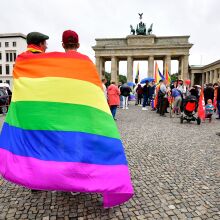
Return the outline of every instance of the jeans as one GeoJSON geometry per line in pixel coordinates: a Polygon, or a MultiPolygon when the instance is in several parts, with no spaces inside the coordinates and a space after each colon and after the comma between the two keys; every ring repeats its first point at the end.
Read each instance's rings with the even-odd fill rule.
{"type": "Polygon", "coordinates": [[[123,106],[123,97],[124,96],[120,95],[120,108],[124,107],[123,106]]]}
{"type": "Polygon", "coordinates": [[[113,117],[115,120],[115,117],[117,109],[117,105],[114,105],[110,106],[110,109],[113,117]]]}
{"type": "Polygon", "coordinates": [[[143,97],[143,107],[146,107],[146,105],[149,105],[148,100],[149,98],[150,97],[144,94],[143,97]]]}
{"type": "Polygon", "coordinates": [[[123,98],[123,108],[127,108],[128,106],[128,96],[122,96],[123,98]]]}

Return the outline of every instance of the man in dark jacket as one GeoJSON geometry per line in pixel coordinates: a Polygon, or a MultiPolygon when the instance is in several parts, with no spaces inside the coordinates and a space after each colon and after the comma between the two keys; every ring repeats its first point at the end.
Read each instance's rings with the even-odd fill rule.
{"type": "Polygon", "coordinates": [[[147,110],[146,106],[149,105],[150,91],[149,81],[146,81],[146,83],[143,88],[143,98],[144,98],[143,102],[143,106],[142,110],[147,110]]]}

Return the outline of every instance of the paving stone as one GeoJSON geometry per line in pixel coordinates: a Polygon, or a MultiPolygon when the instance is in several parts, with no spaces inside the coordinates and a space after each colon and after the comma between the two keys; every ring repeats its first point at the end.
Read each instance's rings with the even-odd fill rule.
{"type": "MultiPolygon", "coordinates": [[[[89,219],[93,220],[132,219],[138,220],[147,219],[186,219],[188,220],[193,219],[197,220],[204,219],[220,219],[219,188],[219,179],[220,175],[217,161],[220,156],[219,143],[219,138],[215,133],[220,128],[220,122],[216,120],[211,123],[202,123],[199,127],[194,123],[186,123],[180,124],[179,118],[161,117],[153,111],[142,111],[141,107],[130,104],[129,110],[118,109],[116,116],[118,118],[117,125],[122,138],[135,191],[135,196],[126,203],[118,207],[106,210],[102,208],[101,203],[102,199],[100,194],[81,193],[81,194],[73,197],[70,193],[62,192],[52,192],[43,191],[33,194],[27,189],[8,182],[0,177],[0,220],[13,219],[65,220],[84,220],[89,219]]],[[[0,125],[4,118],[0,117],[0,125]]]]}

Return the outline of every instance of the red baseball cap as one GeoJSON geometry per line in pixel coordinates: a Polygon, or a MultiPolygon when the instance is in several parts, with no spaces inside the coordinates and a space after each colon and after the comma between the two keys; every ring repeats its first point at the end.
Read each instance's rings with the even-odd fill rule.
{"type": "Polygon", "coordinates": [[[79,43],[78,34],[75,32],[71,30],[67,30],[63,32],[62,38],[62,42],[65,44],[74,44],[79,43]]]}

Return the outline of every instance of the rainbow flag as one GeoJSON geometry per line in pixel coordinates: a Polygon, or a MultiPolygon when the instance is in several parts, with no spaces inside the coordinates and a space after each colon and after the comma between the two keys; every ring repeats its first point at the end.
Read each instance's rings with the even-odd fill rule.
{"type": "Polygon", "coordinates": [[[120,136],[106,101],[96,69],[92,62],[88,57],[77,52],[72,51],[67,53],[56,52],[40,54],[24,53],[18,56],[14,69],[14,84],[12,100],[0,137],[0,173],[6,179],[17,184],[33,189],[42,190],[51,190],[81,192],[94,192],[103,194],[104,207],[110,207],[118,205],[130,199],[133,195],[133,191],[128,166],[120,136]]]}
{"type": "Polygon", "coordinates": [[[167,84],[170,84],[171,83],[171,79],[170,75],[168,71],[168,66],[166,63],[165,77],[165,78],[167,82],[167,84]]]}
{"type": "Polygon", "coordinates": [[[158,82],[159,84],[159,82],[162,78],[164,80],[165,79],[161,72],[160,72],[157,62],[155,64],[155,68],[154,77],[156,85],[158,82]]]}

